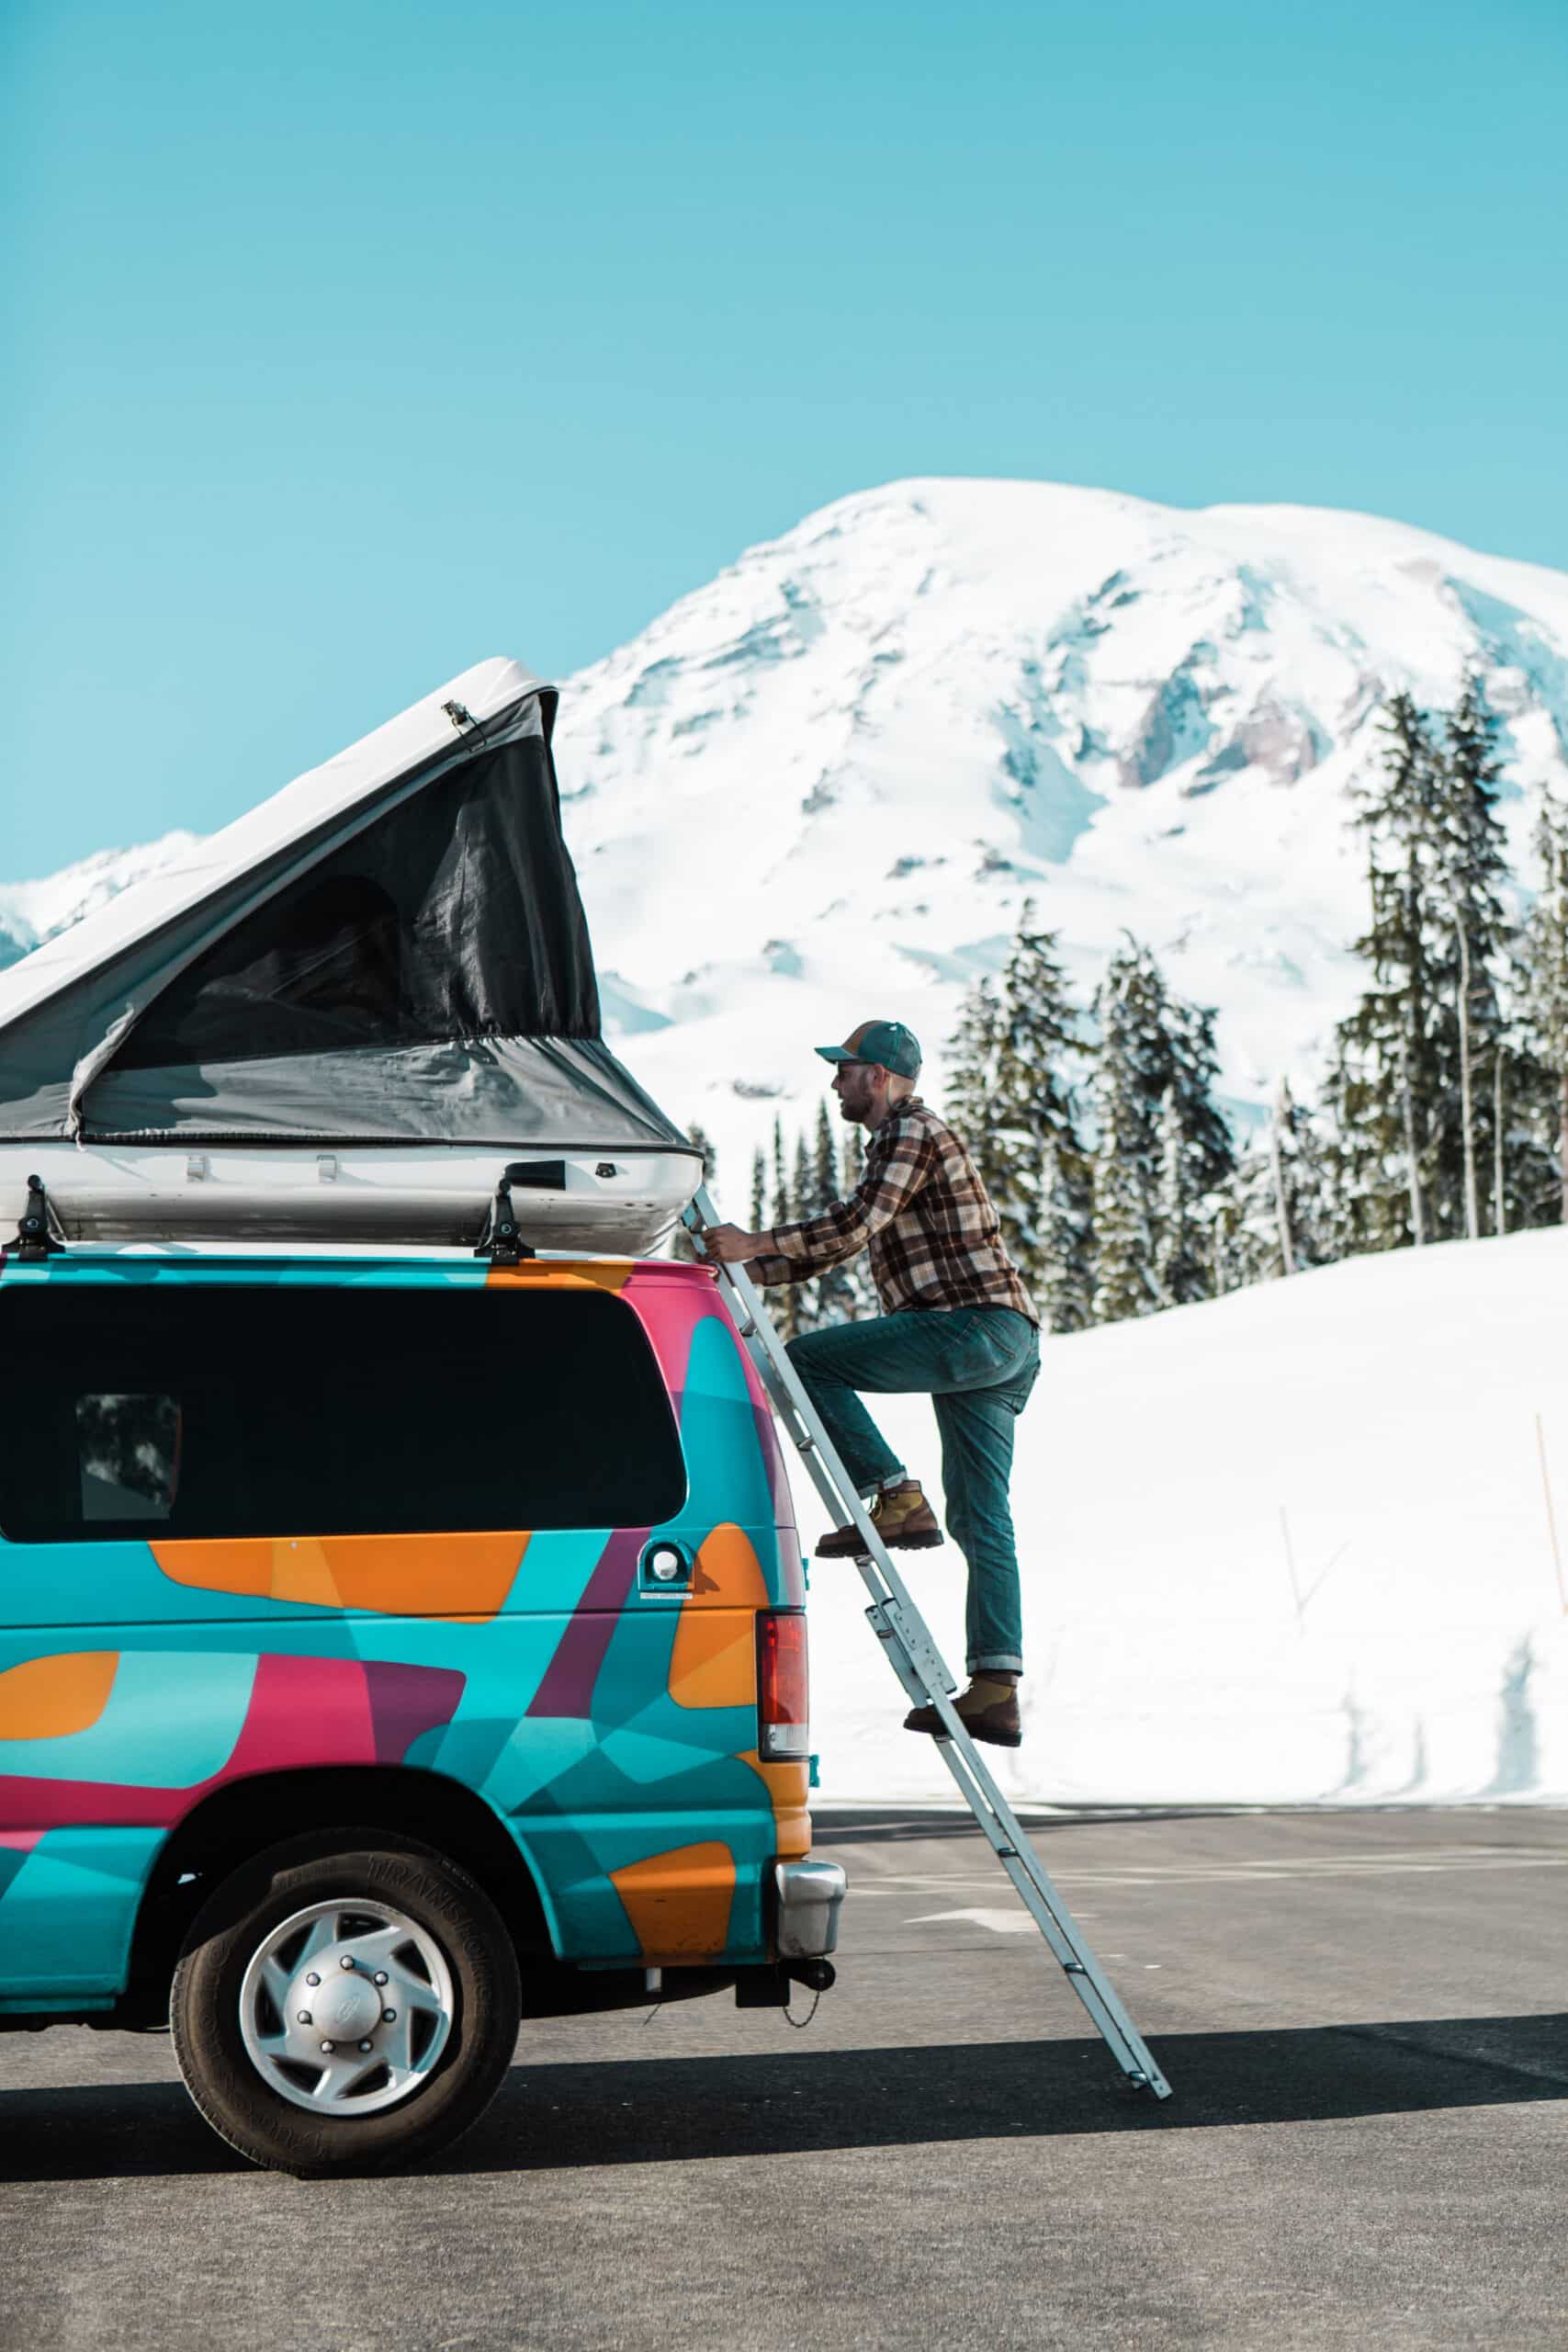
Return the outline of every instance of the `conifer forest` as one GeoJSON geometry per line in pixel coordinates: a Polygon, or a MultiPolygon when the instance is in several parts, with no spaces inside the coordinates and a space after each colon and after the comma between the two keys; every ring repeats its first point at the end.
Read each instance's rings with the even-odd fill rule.
{"type": "MultiPolygon", "coordinates": [[[[1482,684],[1471,678],[1451,709],[1426,714],[1402,693],[1385,706],[1382,763],[1357,797],[1352,820],[1367,858],[1367,927],[1353,945],[1365,975],[1359,1001],[1332,1034],[1311,1094],[1280,1079],[1269,1115],[1240,1140],[1216,1098],[1215,1013],[1179,997],[1148,946],[1128,934],[1089,1001],[1074,999],[1054,934],[1027,903],[1001,972],[971,987],[951,1043],[944,1114],[963,1136],[998,1208],[1008,1246],[1054,1332],[1153,1313],[1359,1254],[1568,1221],[1568,808],[1543,794],[1535,818],[1535,894],[1521,893],[1508,866],[1497,808],[1502,771],[1482,684]]],[[[857,1182],[863,1145],[822,1102],[810,1132],[774,1127],[772,1152],[755,1155],[750,1222],[755,1230],[812,1214],[857,1182]]],[[[877,1311],[863,1259],[772,1295],[784,1334],[877,1311]]]]}

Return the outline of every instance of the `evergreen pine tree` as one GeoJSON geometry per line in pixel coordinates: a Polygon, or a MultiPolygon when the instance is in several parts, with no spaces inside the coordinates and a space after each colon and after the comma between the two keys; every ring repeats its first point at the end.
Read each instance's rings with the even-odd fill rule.
{"type": "MultiPolygon", "coordinates": [[[[781,1117],[775,1117],[773,1139],[773,1196],[767,1226],[770,1229],[796,1221],[786,1170],[785,1146],[781,1117]]],[[[773,1294],[771,1308],[776,1327],[786,1340],[795,1337],[806,1326],[802,1318],[804,1285],[795,1282],[779,1285],[773,1294]]]]}
{"type": "Polygon", "coordinates": [[[1067,1171],[1061,1148],[1055,1136],[1047,1133],[1042,1147],[1039,1264],[1031,1286],[1047,1334],[1081,1329],[1094,1320],[1094,1284],[1089,1241],[1094,1165],[1091,1158],[1080,1157],[1067,1171]]]}
{"type": "MultiPolygon", "coordinates": [[[[862,1319],[881,1314],[882,1309],[872,1276],[868,1253],[863,1251],[833,1271],[840,1284],[849,1319],[862,1319]]],[[[845,1125],[840,1148],[839,1198],[849,1199],[863,1181],[866,1144],[865,1133],[856,1125],[845,1125]]]]}
{"type": "Polygon", "coordinates": [[[1328,1263],[1335,1254],[1330,1176],[1314,1120],[1282,1080],[1268,1127],[1252,1141],[1208,1208],[1211,1227],[1217,1236],[1224,1269],[1216,1288],[1232,1288],[1328,1263]]]}
{"type": "Polygon", "coordinates": [[[1545,1124],[1555,1159],[1555,1201],[1549,1203],[1543,1187],[1533,1187],[1529,1206],[1543,1222],[1555,1210],[1554,1221],[1568,1223],[1568,809],[1544,793],[1534,832],[1534,846],[1540,866],[1540,885],[1524,925],[1521,946],[1522,990],[1529,1043],[1547,1082],[1541,1090],[1545,1124]]]}
{"type": "MultiPolygon", "coordinates": [[[[828,1268],[815,1282],[818,1322],[824,1324],[860,1319],[866,1308],[853,1261],[828,1268]]],[[[821,1211],[844,1195],[839,1182],[839,1155],[832,1114],[826,1100],[819,1104],[812,1163],[813,1211],[821,1211]]]]}
{"type": "Polygon", "coordinates": [[[1440,1119],[1444,1078],[1437,1036],[1442,980],[1440,928],[1446,791],[1440,756],[1425,720],[1407,694],[1392,696],[1382,725],[1384,744],[1379,777],[1359,791],[1356,822],[1367,838],[1371,919],[1355,951],[1371,967],[1371,981],[1356,1009],[1338,1027],[1331,1083],[1339,1190],[1352,1249],[1375,1250],[1433,1238],[1439,1204],[1435,1198],[1435,1140],[1440,1119]]]}
{"type": "Polygon", "coordinates": [[[1091,1293],[1087,1254],[1091,1187],[1088,1155],[1079,1130],[1073,1071],[1083,1053],[1080,1015],[1069,994],[1055,933],[1038,928],[1033,903],[1026,900],[1004,972],[994,1027],[984,1179],[999,1217],[1004,1240],[1027,1285],[1037,1291],[1050,1280],[1059,1329],[1081,1329],[1091,1317],[1091,1293]],[[1049,1264],[1050,1257],[1066,1250],[1065,1262],[1049,1264]]]}
{"type": "Polygon", "coordinates": [[[769,1226],[775,1227],[794,1221],[794,1210],[786,1170],[785,1147],[781,1116],[775,1116],[773,1136],[773,1186],[769,1226]]]}
{"type": "Polygon", "coordinates": [[[1282,1261],[1287,1240],[1292,1263],[1282,1271],[1301,1272],[1332,1262],[1337,1254],[1329,1169],[1316,1119],[1309,1105],[1296,1102],[1287,1081],[1281,1080],[1273,1112],[1271,1165],[1282,1261]]]}
{"type": "Polygon", "coordinates": [[[1101,1030],[1095,1074],[1095,1103],[1099,1132],[1093,1164],[1094,1284],[1091,1308],[1097,1322],[1115,1321],[1147,1313],[1158,1303],[1154,1291],[1154,1240],[1148,1211],[1147,1172],[1140,1158],[1144,1124],[1131,1041],[1119,1016],[1122,1001],[1113,988],[1102,989],[1101,1030]]]}
{"type": "Polygon", "coordinates": [[[1174,1091],[1180,1120],[1181,1157],[1187,1201],[1195,1203],[1224,1181],[1235,1163],[1235,1146],[1229,1125],[1213,1094],[1221,1066],[1215,1038],[1216,1009],[1199,1006],[1166,992],[1166,1057],[1162,1074],[1166,1088],[1174,1091]]]}
{"type": "Polygon", "coordinates": [[[1190,1192],[1181,1109],[1176,1088],[1169,1085],[1162,1101],[1159,1121],[1159,1188],[1155,1270],[1156,1284],[1160,1298],[1168,1305],[1184,1304],[1210,1294],[1208,1270],[1198,1261],[1193,1198],[1190,1192]]]}
{"type": "Polygon", "coordinates": [[[1110,1280],[1100,1259],[1108,1245],[1100,1228],[1100,1199],[1125,1196],[1133,1207],[1119,1206],[1113,1254],[1136,1248],[1142,1306],[1120,1308],[1122,1313],[1207,1296],[1212,1280],[1212,1254],[1199,1251],[1199,1204],[1229,1176],[1235,1165],[1235,1145],[1212,1091],[1219,1063],[1213,1039],[1214,1013],[1171,996],[1151,952],[1132,939],[1113,957],[1095,999],[1100,1040],[1096,1064],[1095,1107],[1100,1132],[1094,1165],[1095,1315],[1106,1320],[1102,1298],[1128,1295],[1122,1274],[1110,1280]],[[1108,1117],[1112,1105],[1123,1173],[1113,1180],[1106,1164],[1108,1117]],[[1162,1264],[1170,1277],[1168,1292],[1160,1280],[1162,1264]],[[1168,1244],[1164,1228],[1175,1223],[1168,1244]]]}
{"type": "Polygon", "coordinates": [[[1342,1114],[1354,1080],[1345,1063],[1345,1042],[1341,1034],[1336,1031],[1321,1092],[1316,1148],[1322,1173],[1325,1259],[1330,1261],[1354,1254],[1361,1245],[1358,1236],[1357,1191],[1365,1159],[1359,1138],[1341,1126],[1342,1114]]]}
{"type": "Polygon", "coordinates": [[[1402,693],[1390,699],[1381,779],[1362,794],[1358,821],[1368,836],[1371,926],[1356,946],[1372,970],[1359,1006],[1340,1027],[1327,1098],[1336,1126],[1328,1157],[1343,1240],[1358,1250],[1494,1231],[1540,1214],[1540,1148],[1529,1131],[1544,1080],[1507,1001],[1512,954],[1504,831],[1497,817],[1496,730],[1479,681],[1472,676],[1437,730],[1402,693]]]}
{"type": "Polygon", "coordinates": [[[1495,755],[1496,722],[1487,708],[1478,679],[1471,675],[1444,726],[1442,820],[1438,874],[1443,954],[1436,958],[1442,1014],[1437,1033],[1443,1051],[1435,1170],[1447,1229],[1477,1237],[1488,1228],[1482,1201],[1494,1188],[1493,1089],[1481,1081],[1490,1077],[1501,1053],[1506,1023],[1499,987],[1513,931],[1503,900],[1508,878],[1504,830],[1495,813],[1501,765],[1495,755]]]}
{"type": "MultiPolygon", "coordinates": [[[[793,1161],[792,1203],[795,1216],[798,1219],[810,1217],[817,1206],[813,1162],[804,1129],[797,1133],[793,1161]]],[[[821,1319],[819,1277],[815,1277],[792,1287],[796,1331],[814,1329],[821,1319]]]]}
{"type": "Polygon", "coordinates": [[[764,1230],[768,1227],[767,1205],[767,1160],[765,1151],[759,1145],[753,1154],[750,1202],[750,1222],[748,1229],[753,1233],[764,1230]]]}
{"type": "Polygon", "coordinates": [[[1248,1281],[1238,1250],[1239,1207],[1237,1191],[1249,1162],[1245,1152],[1231,1178],[1210,1195],[1203,1208],[1203,1227],[1207,1244],[1209,1278],[1212,1295],[1221,1296],[1248,1281]]]}
{"type": "Polygon", "coordinates": [[[945,1115],[964,1142],[998,1214],[1004,1244],[1036,1297],[1051,1295],[1050,1329],[1081,1329],[1092,1317],[1088,1238],[1091,1189],[1089,1156],[1079,1129],[1075,1074],[1087,1051],[1053,934],[1037,927],[1032,903],[1026,902],[999,986],[983,978],[969,990],[951,1043],[945,1115]]]}
{"type": "Polygon", "coordinates": [[[808,1217],[818,1205],[812,1154],[804,1129],[797,1134],[795,1151],[791,1197],[795,1216],[800,1218],[808,1217]]]}
{"type": "Polygon", "coordinates": [[[839,1189],[839,1157],[833,1118],[827,1100],[819,1102],[813,1153],[813,1205],[820,1210],[840,1196],[839,1189]]]}
{"type": "Polygon", "coordinates": [[[998,1045],[1003,1015],[994,982],[983,977],[966,993],[948,1050],[948,1077],[944,1108],[948,1122],[960,1136],[992,1198],[1004,1174],[993,1125],[998,1045]]]}

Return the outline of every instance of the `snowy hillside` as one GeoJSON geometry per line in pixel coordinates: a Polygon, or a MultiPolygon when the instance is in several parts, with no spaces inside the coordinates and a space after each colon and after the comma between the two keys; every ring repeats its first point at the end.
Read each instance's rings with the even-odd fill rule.
{"type": "Polygon", "coordinates": [[[103,851],[40,880],[0,887],[0,968],[18,960],[29,951],[194,846],[197,836],[180,830],[138,849],[103,851]]]}
{"type": "MultiPolygon", "coordinates": [[[[808,1050],[869,1013],[905,1018],[928,1046],[927,1092],[941,1095],[941,1053],[965,981],[999,962],[1026,894],[1064,934],[1071,967],[1089,985],[1125,927],[1153,944],[1178,991],[1222,1008],[1219,1038],[1233,1107],[1261,1102],[1345,1007],[1357,983],[1346,948],[1365,921],[1364,857],[1346,828],[1346,785],[1376,758],[1375,713],[1388,689],[1404,684],[1424,703],[1450,699],[1467,663],[1484,673],[1514,787],[1568,781],[1568,576],[1473,553],[1421,531],[1364,516],[1291,508],[1168,509],[1115,494],[1033,482],[907,481],[842,500],[739,560],[604,661],[564,683],[558,741],[568,836],[583,881],[611,1038],[651,1091],[684,1124],[698,1119],[719,1144],[721,1201],[745,1216],[751,1149],[781,1111],[789,1125],[810,1119],[829,1075],[808,1050]]],[[[162,842],[0,893],[0,961],[45,933],[171,849],[162,842]]],[[[1508,812],[1522,859],[1528,801],[1517,797],[1508,812]]]]}
{"type": "MultiPolygon", "coordinates": [[[[1568,1297],[1568,1234],[1561,1229],[1361,1259],[1155,1317],[1046,1341],[1042,1376],[1020,1429],[1014,1494],[1025,1595],[1024,1747],[987,1753],[1010,1794],[1045,1802],[1568,1801],[1568,1369],[1560,1335],[1568,1297]]],[[[953,1783],[930,1745],[901,1730],[904,1697],[859,1611],[866,1599],[852,1566],[821,1563],[811,1569],[814,1745],[822,1752],[822,1800],[950,1796],[953,1783]]],[[[908,1585],[951,1661],[963,1660],[963,1563],[952,1544],[902,1556],[908,1585]]],[[[934,1481],[938,1451],[928,1401],[876,1400],[876,1414],[912,1471],[934,1481]]],[[[795,1500],[808,1550],[823,1523],[814,1493],[797,1479],[795,1500]]]]}

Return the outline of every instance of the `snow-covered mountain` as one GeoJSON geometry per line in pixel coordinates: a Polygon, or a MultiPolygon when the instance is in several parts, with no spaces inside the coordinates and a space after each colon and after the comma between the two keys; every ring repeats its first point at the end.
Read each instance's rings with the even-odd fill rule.
{"type": "MultiPolygon", "coordinates": [[[[1026,481],[906,481],[840,500],[739,561],[564,687],[558,742],[568,837],[579,865],[616,1047],[675,1117],[700,1121],[719,1145],[721,1196],[743,1216],[750,1150],[780,1111],[789,1125],[811,1117],[828,1075],[809,1049],[871,1014],[901,1016],[926,1042],[931,1093],[964,984],[1000,963],[1023,899],[1032,894],[1087,987],[1125,929],[1151,943],[1180,991],[1218,1007],[1226,1085],[1237,1108],[1263,1100],[1281,1070],[1299,1070],[1358,985],[1347,947],[1365,920],[1364,852],[1347,826],[1347,786],[1376,760],[1379,704],[1400,684],[1427,704],[1451,700],[1466,665],[1478,667],[1502,720],[1520,864],[1533,786],[1568,784],[1568,575],[1475,553],[1416,528],[1365,516],[1276,506],[1178,511],[1112,493],[1026,481]]],[[[164,842],[0,894],[0,923],[20,946],[171,850],[164,842]]]]}
{"type": "Polygon", "coordinates": [[[966,981],[1000,960],[1024,897],[1033,894],[1087,985],[1127,928],[1153,944],[1179,990],[1219,1007],[1227,1087],[1240,1102],[1261,1100],[1346,1006],[1358,984],[1347,946],[1365,922],[1365,852],[1347,826],[1346,786],[1376,759],[1379,705],[1399,684],[1427,703],[1450,700],[1467,663],[1480,667],[1500,716],[1514,786],[1568,776],[1568,577],[1471,552],[1423,532],[1359,515],[1235,506],[1187,514],[1106,493],[1031,482],[910,481],[839,502],[740,561],[574,682],[562,702],[560,766],[599,957],[634,1067],[677,1117],[698,1118],[719,1141],[729,1208],[739,1208],[750,1142],[775,1108],[804,1117],[824,1083],[808,1050],[868,1014],[897,1013],[939,1048],[966,981]]]}
{"type": "Polygon", "coordinates": [[[178,830],[149,844],[126,850],[104,850],[39,880],[0,887],[0,969],[15,962],[39,945],[194,846],[198,836],[178,830]]]}

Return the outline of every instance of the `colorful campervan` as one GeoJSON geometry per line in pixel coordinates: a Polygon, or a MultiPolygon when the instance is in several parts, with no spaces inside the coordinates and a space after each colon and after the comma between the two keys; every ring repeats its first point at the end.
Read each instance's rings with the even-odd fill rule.
{"type": "Polygon", "coordinates": [[[810,1858],[805,1583],[786,1480],[767,1401],[708,1269],[649,1255],[697,1183],[697,1156],[604,1046],[548,759],[549,693],[510,664],[487,664],[279,797],[288,821],[243,820],[129,910],[121,901],[0,978],[0,1201],[18,1220],[0,1285],[0,2028],[170,2025],[185,2081],[208,2120],[254,2161],[310,2175],[406,2160],[446,2144],[481,2112],[511,2063],[521,2015],[617,2007],[724,1987],[759,2007],[829,1982],[843,1873],[810,1858]],[[521,944],[503,954],[507,888],[521,944]]]}
{"type": "Polygon", "coordinates": [[[80,1251],[6,1266],[0,1279],[0,2022],[153,2025],[171,2013],[179,2064],[201,2111],[254,2160],[311,2171],[429,2151],[475,2118],[510,2064],[521,2009],[608,2007],[734,1983],[742,2001],[782,2002],[793,1979],[827,1984],[841,1876],[809,1855],[802,1561],[767,1403],[707,1271],[671,1262],[172,1255],[80,1251]]]}

